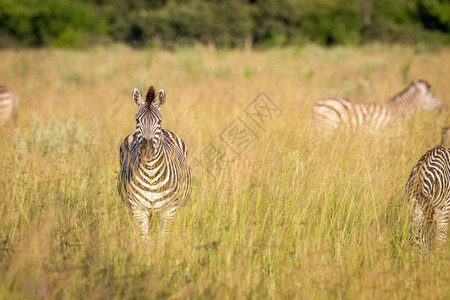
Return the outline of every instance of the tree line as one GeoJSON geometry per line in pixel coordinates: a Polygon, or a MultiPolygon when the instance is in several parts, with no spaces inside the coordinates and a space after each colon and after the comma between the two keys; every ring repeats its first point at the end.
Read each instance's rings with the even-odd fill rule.
{"type": "Polygon", "coordinates": [[[358,45],[374,41],[408,43],[450,44],[450,1],[446,0],[248,0],[229,0],[225,1],[201,0],[0,0],[0,47],[40,46],[71,47],[80,48],[99,43],[121,42],[136,46],[155,46],[168,47],[195,43],[212,44],[218,47],[241,47],[245,46],[266,47],[294,45],[300,45],[311,42],[323,45],[358,45]]]}

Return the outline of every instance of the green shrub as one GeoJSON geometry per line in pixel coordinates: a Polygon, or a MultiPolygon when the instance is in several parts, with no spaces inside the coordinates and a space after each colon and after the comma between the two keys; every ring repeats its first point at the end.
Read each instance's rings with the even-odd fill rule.
{"type": "Polygon", "coordinates": [[[341,44],[358,44],[362,25],[360,14],[360,1],[356,0],[319,0],[317,1],[304,1],[302,6],[301,21],[301,32],[305,35],[306,39],[326,45],[341,44]]]}
{"type": "Polygon", "coordinates": [[[63,32],[53,41],[52,45],[58,48],[74,48],[81,49],[86,47],[87,45],[84,35],[82,32],[74,30],[73,28],[68,28],[63,32]]]}
{"type": "Polygon", "coordinates": [[[12,36],[21,44],[27,46],[47,46],[55,43],[60,45],[65,43],[69,46],[78,46],[84,43],[84,33],[93,33],[97,34],[101,33],[102,21],[99,21],[93,9],[86,4],[71,0],[1,0],[0,5],[0,34],[12,36]],[[68,43],[69,40],[73,41],[68,43]]]}
{"type": "Polygon", "coordinates": [[[258,46],[271,47],[290,45],[298,45],[311,42],[323,45],[346,44],[355,45],[374,41],[401,42],[438,45],[450,43],[450,2],[442,0],[294,0],[232,0],[224,1],[202,0],[61,0],[0,0],[0,47],[20,45],[27,46],[47,46],[83,48],[93,41],[111,40],[130,44],[134,46],[163,46],[172,48],[176,45],[201,43],[212,44],[222,47],[241,47],[249,41],[258,46]]]}
{"type": "Polygon", "coordinates": [[[418,4],[419,16],[425,28],[438,30],[443,32],[450,33],[450,2],[443,0],[418,0],[418,4]]]}
{"type": "Polygon", "coordinates": [[[132,1],[126,4],[120,4],[118,9],[111,4],[106,5],[104,10],[111,25],[108,32],[115,38],[136,45],[158,44],[162,43],[169,46],[175,43],[191,43],[198,41],[205,43],[213,43],[220,46],[235,46],[243,43],[245,39],[250,33],[251,19],[245,2],[241,0],[234,0],[218,3],[211,1],[192,0],[182,1],[169,0],[163,5],[149,1],[136,3],[132,1]]]}

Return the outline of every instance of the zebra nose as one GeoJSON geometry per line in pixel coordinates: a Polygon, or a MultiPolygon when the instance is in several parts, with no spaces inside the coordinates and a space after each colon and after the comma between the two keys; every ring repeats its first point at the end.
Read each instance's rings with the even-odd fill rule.
{"type": "Polygon", "coordinates": [[[151,138],[151,131],[147,129],[144,129],[142,132],[142,137],[145,139],[150,140],[151,138]]]}

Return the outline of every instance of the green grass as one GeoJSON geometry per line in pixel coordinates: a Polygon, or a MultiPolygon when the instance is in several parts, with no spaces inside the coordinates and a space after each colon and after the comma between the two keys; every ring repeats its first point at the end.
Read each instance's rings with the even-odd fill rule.
{"type": "MultiPolygon", "coordinates": [[[[384,299],[427,298],[444,299],[450,297],[450,244],[424,262],[408,242],[409,210],[404,189],[410,170],[423,153],[439,142],[441,128],[450,121],[449,100],[450,48],[436,52],[415,52],[413,48],[373,45],[359,49],[339,47],[327,50],[313,46],[297,49],[270,50],[263,52],[220,51],[206,48],[181,49],[174,52],[135,50],[118,46],[87,51],[39,50],[1,51],[0,82],[14,89],[22,100],[18,120],[0,128],[1,157],[0,162],[0,299],[42,298],[213,298],[224,299],[247,298],[341,298],[384,299]],[[129,210],[117,195],[118,147],[122,139],[133,130],[136,109],[131,98],[132,88],[146,89],[150,84],[166,90],[167,100],[162,110],[163,127],[177,133],[186,141],[197,182],[194,196],[176,215],[172,233],[165,243],[159,240],[147,246],[140,239],[129,210]],[[377,136],[340,133],[328,140],[318,137],[310,121],[312,105],[317,98],[332,95],[342,95],[369,102],[384,101],[415,78],[427,79],[446,106],[440,113],[422,113],[402,124],[395,124],[377,136]],[[269,123],[256,142],[212,178],[193,160],[237,117],[245,118],[244,108],[263,90],[284,112],[269,123]]],[[[157,234],[159,224],[155,220],[151,231],[157,234]]]]}

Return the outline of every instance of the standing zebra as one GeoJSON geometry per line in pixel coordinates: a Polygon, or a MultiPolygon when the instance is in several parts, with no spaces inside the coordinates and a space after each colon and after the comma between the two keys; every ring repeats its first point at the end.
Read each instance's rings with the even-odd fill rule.
{"type": "Polygon", "coordinates": [[[435,96],[430,90],[430,85],[425,81],[419,80],[413,82],[405,89],[386,102],[384,103],[369,103],[351,102],[350,100],[340,97],[325,98],[317,101],[313,107],[313,121],[326,132],[331,133],[341,125],[355,129],[362,127],[371,132],[375,132],[394,120],[411,116],[420,110],[432,111],[442,106],[442,101],[435,96]]]}
{"type": "Polygon", "coordinates": [[[125,138],[120,147],[120,158],[121,170],[119,176],[119,192],[124,200],[128,203],[131,208],[134,219],[140,227],[142,236],[147,242],[150,238],[149,229],[149,222],[154,212],[161,213],[161,231],[163,238],[167,236],[171,222],[177,209],[185,203],[189,196],[191,183],[191,170],[187,161],[187,151],[184,141],[174,133],[161,128],[161,122],[162,118],[160,110],[166,99],[165,91],[161,90],[155,95],[155,91],[152,85],[148,90],[145,101],[139,89],[134,89],[132,95],[135,104],[139,107],[136,117],[136,131],[125,138]]]}
{"type": "Polygon", "coordinates": [[[16,117],[18,108],[19,100],[17,96],[11,91],[4,86],[0,86],[0,125],[2,125],[7,122],[6,121],[12,117],[16,117]]]}
{"type": "Polygon", "coordinates": [[[407,183],[406,188],[412,208],[413,221],[413,225],[410,239],[414,240],[419,244],[422,249],[425,246],[431,246],[434,236],[437,248],[442,247],[446,239],[450,214],[450,128],[445,128],[443,132],[442,144],[435,147],[427,152],[416,164],[411,172],[407,183]]]}

